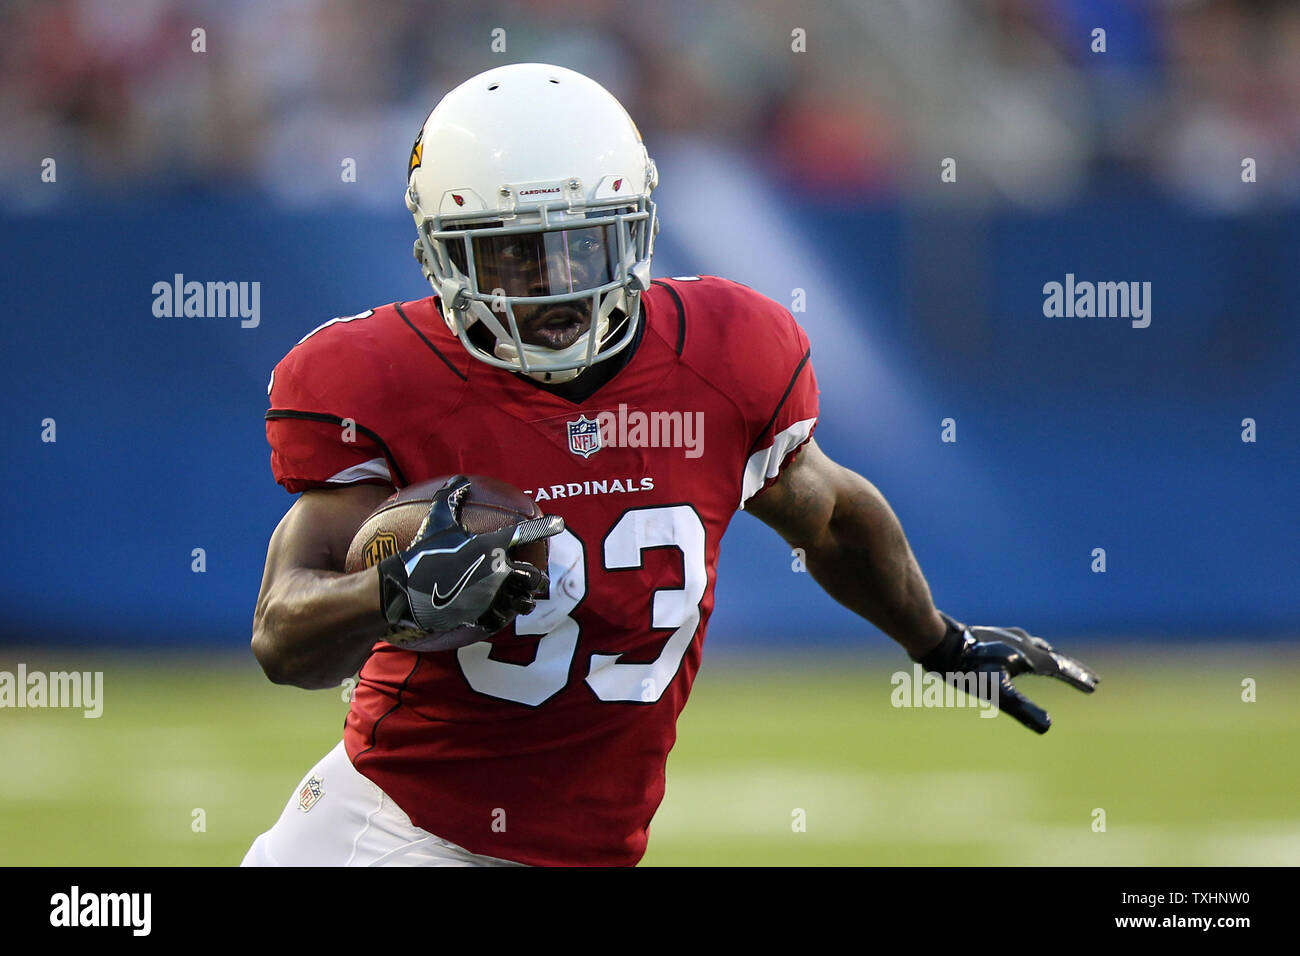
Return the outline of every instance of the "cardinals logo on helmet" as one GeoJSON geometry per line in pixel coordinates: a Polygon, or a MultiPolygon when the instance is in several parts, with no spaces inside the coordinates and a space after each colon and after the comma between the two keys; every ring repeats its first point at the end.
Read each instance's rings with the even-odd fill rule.
{"type": "Polygon", "coordinates": [[[413,145],[408,166],[408,178],[415,170],[421,166],[422,162],[423,143],[422,142],[424,130],[422,128],[413,145]]]}

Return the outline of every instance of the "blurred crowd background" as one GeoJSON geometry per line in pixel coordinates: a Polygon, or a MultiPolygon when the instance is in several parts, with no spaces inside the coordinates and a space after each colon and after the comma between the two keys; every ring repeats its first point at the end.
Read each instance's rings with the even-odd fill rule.
{"type": "Polygon", "coordinates": [[[826,0],[801,4],[774,0],[667,0],[650,5],[609,0],[455,2],[311,0],[9,0],[0,11],[0,167],[6,200],[20,204],[58,201],[52,193],[20,188],[43,155],[95,156],[69,170],[83,189],[251,190],[294,205],[334,199],[312,167],[348,154],[363,172],[347,201],[386,205],[392,196],[367,169],[402,162],[420,118],[445,90],[481,69],[494,27],[505,29],[505,62],[522,55],[596,75],[627,105],[652,145],[669,137],[700,137],[751,148],[767,168],[804,190],[844,197],[933,196],[960,203],[993,197],[1031,205],[1064,201],[1097,181],[1145,182],[1212,207],[1226,210],[1300,200],[1300,4],[1277,0],[826,0]],[[1250,141],[1261,172],[1259,189],[1237,190],[1221,174],[1242,159],[1232,143],[1250,141]],[[934,156],[956,156],[974,188],[943,193],[934,174],[934,156]],[[206,30],[206,53],[192,53],[189,34],[195,26],[206,30]],[[806,30],[806,55],[791,56],[794,28],[806,30]],[[1106,53],[1093,52],[1092,28],[1105,27],[1106,53]]]}

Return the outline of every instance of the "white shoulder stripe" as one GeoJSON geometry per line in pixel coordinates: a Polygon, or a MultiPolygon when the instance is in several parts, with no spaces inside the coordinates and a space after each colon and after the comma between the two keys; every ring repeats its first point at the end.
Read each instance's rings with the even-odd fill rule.
{"type": "Polygon", "coordinates": [[[297,344],[301,345],[305,341],[324,329],[338,323],[343,323],[350,322],[355,320],[367,318],[374,314],[374,309],[368,309],[363,312],[353,315],[333,318],[317,326],[300,339],[297,344]]]}
{"type": "Polygon", "coordinates": [[[817,419],[816,417],[796,422],[775,435],[772,445],[753,454],[747,462],[742,483],[742,493],[740,508],[744,508],[746,503],[769,479],[777,476],[788,454],[809,438],[817,419]]]}
{"type": "Polygon", "coordinates": [[[391,474],[385,459],[380,456],[363,463],[346,468],[328,479],[328,483],[346,484],[369,479],[380,478],[391,483],[391,474]]]}

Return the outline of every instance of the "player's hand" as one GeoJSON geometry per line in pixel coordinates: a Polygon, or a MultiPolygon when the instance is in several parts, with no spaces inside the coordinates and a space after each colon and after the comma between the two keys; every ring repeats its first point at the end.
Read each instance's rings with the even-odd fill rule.
{"type": "MultiPolygon", "coordinates": [[[[1047,641],[1028,634],[1024,629],[979,626],[968,627],[939,612],[949,627],[940,644],[917,661],[928,671],[935,671],[956,684],[956,675],[988,673],[998,675],[996,687],[990,687],[988,682],[974,681],[980,696],[1040,735],[1052,726],[1049,714],[1021,694],[1011,683],[1011,678],[1027,673],[1055,677],[1086,693],[1092,693],[1099,682],[1098,675],[1080,662],[1054,650],[1047,641]]],[[[964,689],[970,686],[968,682],[959,684],[964,689]]]]}
{"type": "Polygon", "coordinates": [[[534,596],[549,584],[546,573],[529,563],[509,559],[509,549],[554,535],[564,529],[563,519],[556,515],[524,520],[495,532],[469,534],[458,521],[459,504],[471,485],[468,479],[458,474],[438,490],[411,547],[378,563],[381,586],[381,611],[390,624],[438,633],[473,623],[493,634],[511,622],[517,614],[533,610],[534,596]]]}

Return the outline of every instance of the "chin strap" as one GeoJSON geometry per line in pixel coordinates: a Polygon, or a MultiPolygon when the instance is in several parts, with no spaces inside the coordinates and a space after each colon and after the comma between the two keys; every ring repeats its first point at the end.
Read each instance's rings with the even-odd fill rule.
{"type": "MultiPolygon", "coordinates": [[[[565,349],[556,350],[534,345],[524,344],[524,355],[536,370],[522,373],[544,384],[561,384],[575,379],[586,367],[549,371],[545,370],[546,360],[561,362],[580,359],[588,352],[590,330],[565,349]]],[[[498,340],[493,350],[496,357],[506,361],[515,362],[519,360],[518,351],[513,342],[498,340]]],[[[609,319],[603,315],[596,323],[596,342],[593,354],[598,353],[609,334],[609,319]]]]}
{"type": "MultiPolygon", "coordinates": [[[[526,372],[519,372],[543,384],[563,384],[573,380],[590,366],[558,370],[548,369],[548,365],[560,364],[582,360],[587,354],[591,334],[590,330],[567,348],[557,350],[535,345],[524,344],[524,355],[534,370],[526,372]]],[[[593,356],[599,352],[627,319],[626,294],[622,289],[603,297],[596,323],[593,356]],[[621,322],[611,330],[611,316],[615,313],[622,317],[621,322]]],[[[514,341],[497,339],[492,352],[500,360],[521,364],[514,341]]]]}
{"type": "Polygon", "coordinates": [[[430,267],[421,240],[417,238],[414,244],[413,255],[420,267],[423,275],[426,279],[436,291],[438,287],[438,281],[437,277],[430,267]]]}

